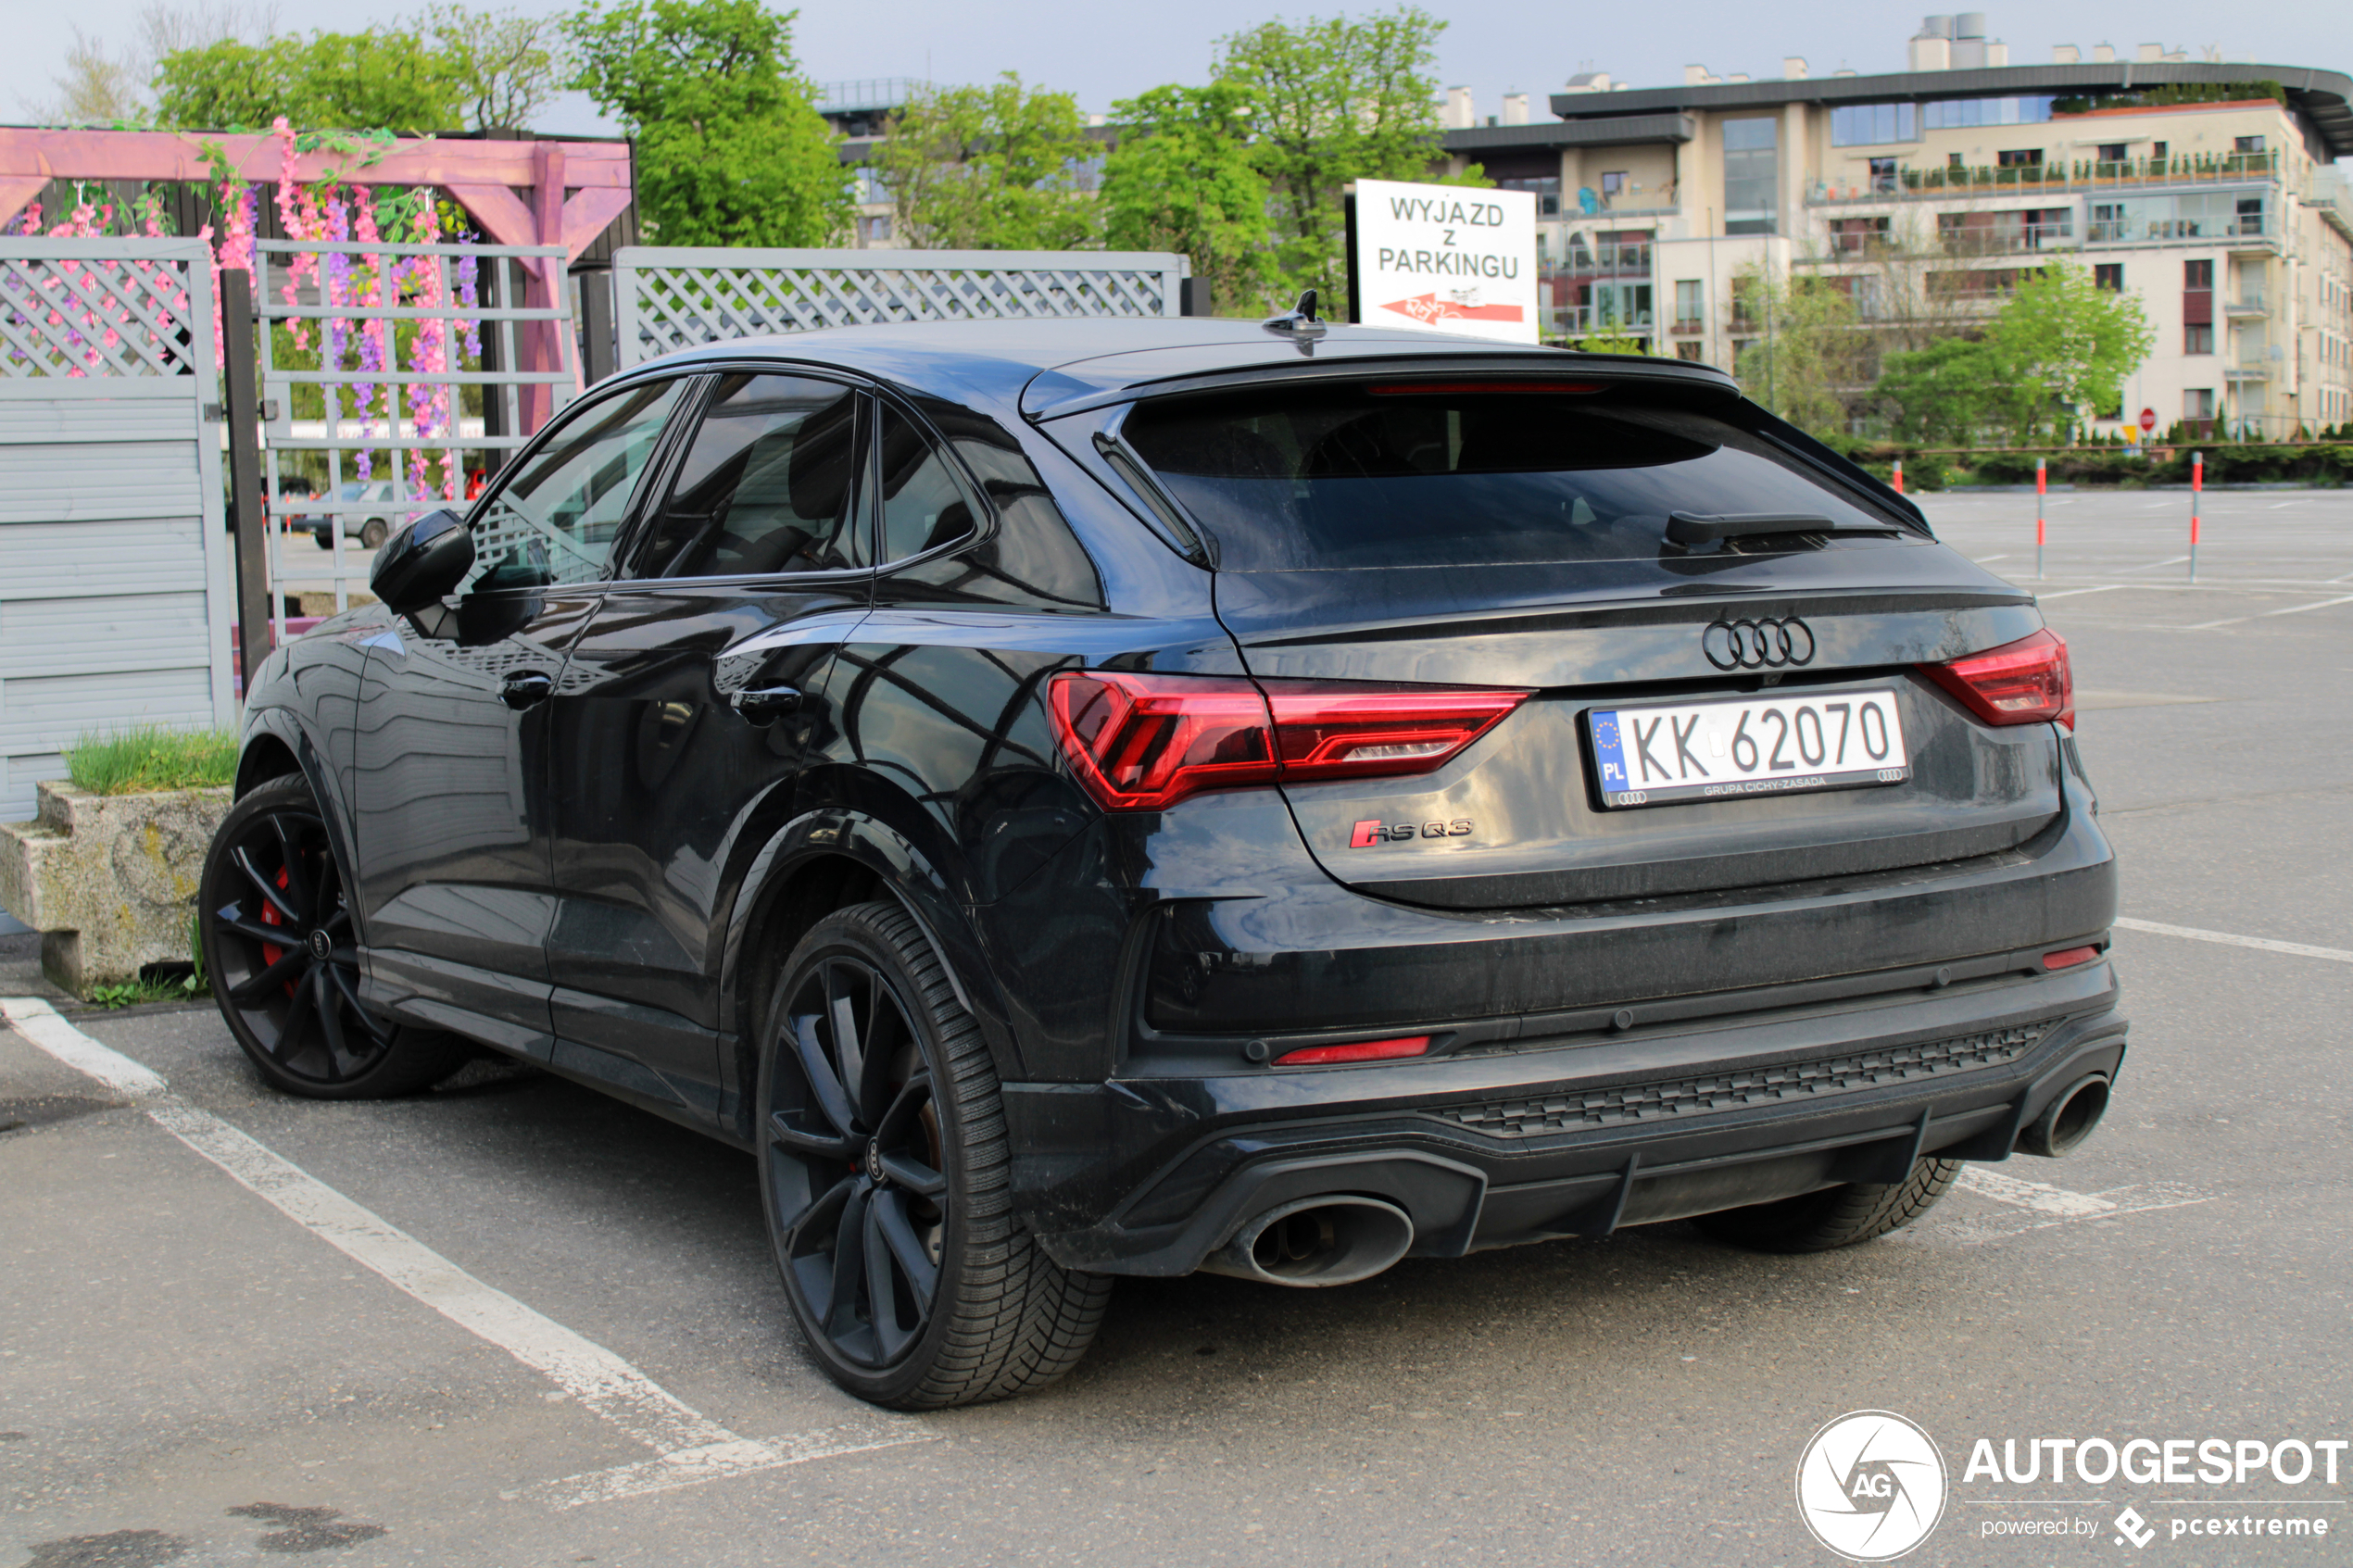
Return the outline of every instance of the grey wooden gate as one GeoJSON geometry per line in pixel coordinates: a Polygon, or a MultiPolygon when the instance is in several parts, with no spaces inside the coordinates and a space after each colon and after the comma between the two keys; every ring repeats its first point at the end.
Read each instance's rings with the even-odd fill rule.
{"type": "Polygon", "coordinates": [[[619,366],[623,369],[685,347],[749,336],[880,322],[1067,317],[1175,317],[1180,315],[1187,257],[1168,253],[774,249],[624,247],[612,256],[619,366]]]}
{"type": "Polygon", "coordinates": [[[31,818],[36,781],[64,776],[61,750],[84,733],[140,724],[198,729],[234,723],[229,638],[233,577],[223,513],[212,292],[207,246],[195,239],[0,237],[0,820],[31,818]]]}
{"type": "Polygon", "coordinates": [[[274,633],[282,642],[286,591],[328,583],[336,613],[348,608],[354,583],[364,583],[373,558],[357,543],[371,521],[391,531],[440,506],[463,508],[463,481],[445,486],[437,470],[445,454],[459,470],[478,461],[494,470],[536,430],[523,405],[529,390],[547,387],[550,412],[567,404],[579,387],[569,305],[561,295],[547,307],[511,304],[521,292],[512,264],[564,256],[562,248],[263,239],[253,245],[260,394],[266,414],[265,507],[272,518],[330,519],[326,554],[273,528],[266,555],[274,633]],[[381,281],[366,299],[330,304],[321,298],[316,274],[329,264],[362,269],[381,281]],[[399,334],[431,322],[445,339],[444,365],[422,370],[400,361],[399,334]],[[299,325],[321,344],[331,321],[349,330],[339,355],[310,349],[291,355],[272,327],[299,325]],[[461,303],[455,286],[456,269],[467,263],[501,277],[496,302],[461,303]],[[526,369],[528,345],[519,323],[555,322],[556,363],[526,369]],[[323,452],[324,482],[316,497],[298,493],[287,456],[298,452],[323,452]],[[364,387],[388,398],[398,418],[360,417],[357,395],[364,387]],[[463,415],[461,389],[472,387],[497,418],[463,415]],[[464,353],[459,330],[475,327],[485,354],[464,353]],[[297,401],[309,407],[314,394],[322,407],[315,419],[296,420],[297,401]],[[422,482],[409,469],[412,453],[428,459],[422,482]],[[380,347],[365,358],[360,345],[372,332],[380,347]]]}

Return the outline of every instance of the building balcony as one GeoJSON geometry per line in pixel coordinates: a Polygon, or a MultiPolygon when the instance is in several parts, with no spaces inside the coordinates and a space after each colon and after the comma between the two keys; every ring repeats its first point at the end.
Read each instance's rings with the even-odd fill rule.
{"type": "Polygon", "coordinates": [[[2243,383],[2268,382],[2271,377],[2271,366],[2260,360],[2248,360],[2225,368],[2225,379],[2233,383],[2243,383]]]}
{"type": "Polygon", "coordinates": [[[1612,334],[1649,335],[1653,330],[1653,315],[1646,310],[1626,314],[1591,306],[1555,307],[1552,312],[1559,332],[1567,335],[1612,334]]]}
{"type": "Polygon", "coordinates": [[[1869,182],[1831,185],[1818,182],[1808,194],[1808,205],[1839,205],[2044,191],[2150,191],[2169,187],[2252,182],[2278,178],[2281,154],[2267,152],[2116,161],[2079,160],[2044,165],[1944,167],[1900,166],[1894,177],[1879,176],[1869,182]]]}
{"type": "Polygon", "coordinates": [[[2260,289],[2242,289],[2239,298],[2224,302],[2224,314],[2231,319],[2248,319],[2267,317],[2270,313],[2264,294],[2260,289]]]}
{"type": "Polygon", "coordinates": [[[1652,270],[1652,246],[1647,243],[1622,243],[1590,245],[1573,244],[1556,262],[1548,257],[1540,260],[1540,268],[1548,275],[1581,278],[1606,277],[1648,277],[1652,270]]]}
{"type": "Polygon", "coordinates": [[[1679,337],[1696,337],[1705,335],[1705,328],[1704,320],[1692,318],[1680,318],[1674,320],[1669,330],[1671,335],[1679,337]]]}

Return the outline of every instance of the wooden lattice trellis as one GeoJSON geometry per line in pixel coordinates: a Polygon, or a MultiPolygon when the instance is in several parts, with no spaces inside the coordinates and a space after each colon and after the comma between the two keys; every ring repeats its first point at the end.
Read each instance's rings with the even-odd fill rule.
{"type": "Polygon", "coordinates": [[[627,248],[614,254],[614,282],[621,363],[624,368],[681,348],[751,336],[882,322],[1076,317],[1173,317],[1179,314],[1185,257],[1162,253],[627,248]]]}
{"type": "Polygon", "coordinates": [[[0,262],[0,377],[182,376],[197,373],[191,349],[192,288],[209,288],[202,266],[190,264],[188,245],[132,241],[80,245],[53,242],[31,247],[57,254],[12,257],[0,262]]]}

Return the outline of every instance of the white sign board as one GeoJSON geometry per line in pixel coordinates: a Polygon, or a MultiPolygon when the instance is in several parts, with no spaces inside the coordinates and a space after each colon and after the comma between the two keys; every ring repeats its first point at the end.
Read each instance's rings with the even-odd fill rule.
{"type": "Polygon", "coordinates": [[[1540,342],[1534,193],[1361,180],[1355,183],[1355,273],[1360,319],[1364,324],[1410,328],[1529,344],[1540,342]]]}

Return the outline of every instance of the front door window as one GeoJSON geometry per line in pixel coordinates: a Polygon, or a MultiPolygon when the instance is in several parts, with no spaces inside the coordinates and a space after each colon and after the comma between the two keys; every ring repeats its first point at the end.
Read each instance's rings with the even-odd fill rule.
{"type": "Polygon", "coordinates": [[[568,412],[562,424],[494,495],[473,524],[476,547],[475,577],[466,584],[468,590],[585,583],[604,577],[635,488],[684,383],[673,380],[635,386],[568,412]]]}

